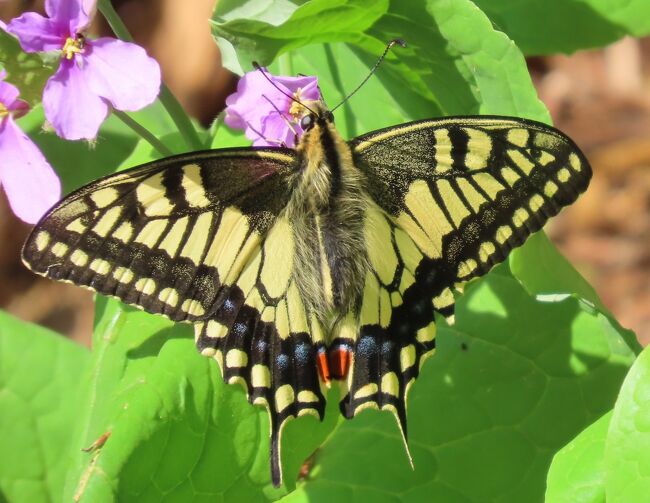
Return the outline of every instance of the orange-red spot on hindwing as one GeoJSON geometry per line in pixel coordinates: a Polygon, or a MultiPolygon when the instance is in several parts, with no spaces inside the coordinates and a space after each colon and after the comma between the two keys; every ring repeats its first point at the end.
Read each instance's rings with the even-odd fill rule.
{"type": "Polygon", "coordinates": [[[317,350],[317,368],[321,379],[325,385],[329,386],[331,379],[331,375],[326,352],[325,348],[322,347],[317,350]]]}
{"type": "Polygon", "coordinates": [[[329,366],[331,370],[331,377],[334,379],[346,379],[350,367],[352,354],[350,348],[345,345],[339,345],[330,349],[329,354],[329,366]]]}

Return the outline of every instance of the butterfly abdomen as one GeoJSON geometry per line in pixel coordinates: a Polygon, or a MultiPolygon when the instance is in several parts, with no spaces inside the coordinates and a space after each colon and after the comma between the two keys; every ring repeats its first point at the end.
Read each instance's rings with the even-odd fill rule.
{"type": "Polygon", "coordinates": [[[363,229],[364,217],[368,203],[364,188],[363,177],[353,164],[350,149],[331,124],[325,123],[312,128],[303,139],[301,146],[304,161],[296,181],[293,195],[287,210],[296,235],[297,282],[306,303],[313,311],[329,333],[341,318],[356,308],[363,289],[365,275],[368,268],[363,229]]]}

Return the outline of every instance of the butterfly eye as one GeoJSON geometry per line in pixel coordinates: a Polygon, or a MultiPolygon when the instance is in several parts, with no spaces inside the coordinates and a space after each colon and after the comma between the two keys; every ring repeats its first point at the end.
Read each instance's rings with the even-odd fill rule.
{"type": "Polygon", "coordinates": [[[309,114],[302,117],[300,123],[301,128],[305,131],[307,131],[313,127],[314,122],[314,118],[312,114],[309,114]]]}

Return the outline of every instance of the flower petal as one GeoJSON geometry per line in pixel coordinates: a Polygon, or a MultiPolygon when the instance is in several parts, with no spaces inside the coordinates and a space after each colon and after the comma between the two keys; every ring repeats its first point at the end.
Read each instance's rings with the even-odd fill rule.
{"type": "Polygon", "coordinates": [[[43,105],[46,118],[53,126],[57,134],[62,137],[70,140],[95,138],[101,124],[109,114],[109,106],[107,102],[92,91],[84,79],[84,71],[80,69],[74,61],[62,60],[57,72],[48,80],[43,93],[43,105]]]}
{"type": "Polygon", "coordinates": [[[2,80],[4,77],[0,74],[0,104],[2,104],[8,109],[12,109],[14,104],[17,100],[19,95],[19,90],[13,85],[9,83],[2,80]]]}
{"type": "Polygon", "coordinates": [[[261,140],[258,135],[253,144],[256,146],[280,146],[283,144],[289,147],[295,147],[295,137],[294,130],[300,135],[303,131],[295,124],[292,130],[289,126],[286,120],[276,112],[272,113],[264,119],[261,131],[263,137],[261,140]]]}
{"type": "Polygon", "coordinates": [[[322,99],[320,89],[318,86],[318,79],[314,77],[308,77],[312,80],[301,88],[300,98],[304,101],[318,101],[322,99]]]}
{"type": "Polygon", "coordinates": [[[18,17],[13,19],[7,26],[6,31],[15,35],[18,39],[23,50],[28,53],[58,50],[62,48],[68,34],[64,28],[55,21],[44,17],[34,12],[27,12],[18,17]]]}
{"type": "MultiPolygon", "coordinates": [[[[251,126],[259,132],[262,128],[264,119],[271,114],[277,115],[276,108],[285,112],[289,110],[290,99],[272,86],[260,71],[257,70],[246,74],[238,81],[237,91],[226,98],[226,113],[225,122],[230,128],[249,129],[251,126]]],[[[260,137],[252,130],[247,132],[247,137],[251,139],[260,137]]],[[[283,91],[290,93],[282,84],[278,84],[283,91]]]]}
{"type": "Polygon", "coordinates": [[[66,27],[68,32],[66,36],[75,35],[90,25],[90,20],[88,6],[85,5],[88,1],[76,0],[46,0],[45,5],[45,10],[49,17],[59,26],[66,27]]]}
{"type": "Polygon", "coordinates": [[[128,111],[138,110],[152,103],[156,98],[159,92],[161,80],[160,69],[158,63],[147,55],[145,50],[138,45],[111,38],[101,38],[88,43],[84,59],[83,73],[90,89],[98,95],[108,100],[116,109],[128,111]]]}
{"type": "Polygon", "coordinates": [[[316,77],[307,76],[297,77],[281,77],[272,75],[265,68],[245,74],[238,83],[237,91],[226,99],[226,113],[225,122],[229,127],[245,129],[245,134],[256,146],[285,144],[290,147],[295,145],[296,135],[300,136],[303,132],[298,123],[299,116],[289,114],[292,108],[293,102],[290,96],[295,96],[308,106],[310,101],[320,100],[320,94],[316,77]]]}
{"type": "Polygon", "coordinates": [[[273,82],[281,84],[292,94],[299,89],[302,89],[301,98],[306,99],[315,100],[320,98],[320,93],[318,90],[317,78],[310,76],[289,77],[285,76],[272,76],[273,82]],[[311,96],[305,96],[305,91],[309,92],[311,96]],[[314,88],[316,91],[314,94],[314,88]]]}
{"type": "Polygon", "coordinates": [[[29,223],[36,223],[46,211],[57,202],[61,194],[61,185],[57,176],[39,149],[31,140],[16,124],[10,116],[0,123],[0,157],[2,161],[0,165],[0,180],[8,197],[9,203],[14,213],[22,220],[29,223]]]}

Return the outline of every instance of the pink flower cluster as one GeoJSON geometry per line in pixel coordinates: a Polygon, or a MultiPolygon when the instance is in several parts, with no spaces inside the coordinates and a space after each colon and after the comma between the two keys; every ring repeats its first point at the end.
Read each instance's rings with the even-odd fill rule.
{"type": "Polygon", "coordinates": [[[14,119],[26,113],[28,107],[26,103],[18,98],[19,92],[16,87],[4,81],[6,74],[3,70],[0,74],[0,182],[4,189],[13,212],[20,218],[29,223],[35,223],[45,211],[55,203],[60,196],[61,188],[60,181],[39,149],[19,127],[14,119]]]}
{"type": "Polygon", "coordinates": [[[252,139],[255,146],[281,146],[294,147],[297,139],[304,133],[299,121],[307,110],[289,96],[306,105],[321,99],[317,78],[308,76],[294,77],[274,76],[265,69],[261,68],[245,74],[238,82],[237,91],[226,99],[226,113],[225,122],[230,128],[244,129],[247,138],[252,139]]]}
{"type": "MultiPolygon", "coordinates": [[[[17,37],[24,51],[28,53],[58,51],[61,57],[58,69],[48,81],[43,92],[43,106],[46,118],[59,136],[71,140],[95,138],[101,125],[112,109],[127,111],[139,110],[156,100],[160,86],[160,70],[158,64],[139,46],[112,38],[88,39],[84,34],[96,9],[95,0],[45,0],[46,18],[36,13],[28,12],[0,27],[17,37]]],[[[33,223],[60,195],[60,185],[52,169],[35,145],[16,125],[13,118],[25,111],[27,105],[17,100],[18,93],[15,87],[5,82],[0,82],[0,177],[13,209],[19,217],[33,223]],[[20,187],[32,187],[31,195],[26,199],[20,187]]]]}

